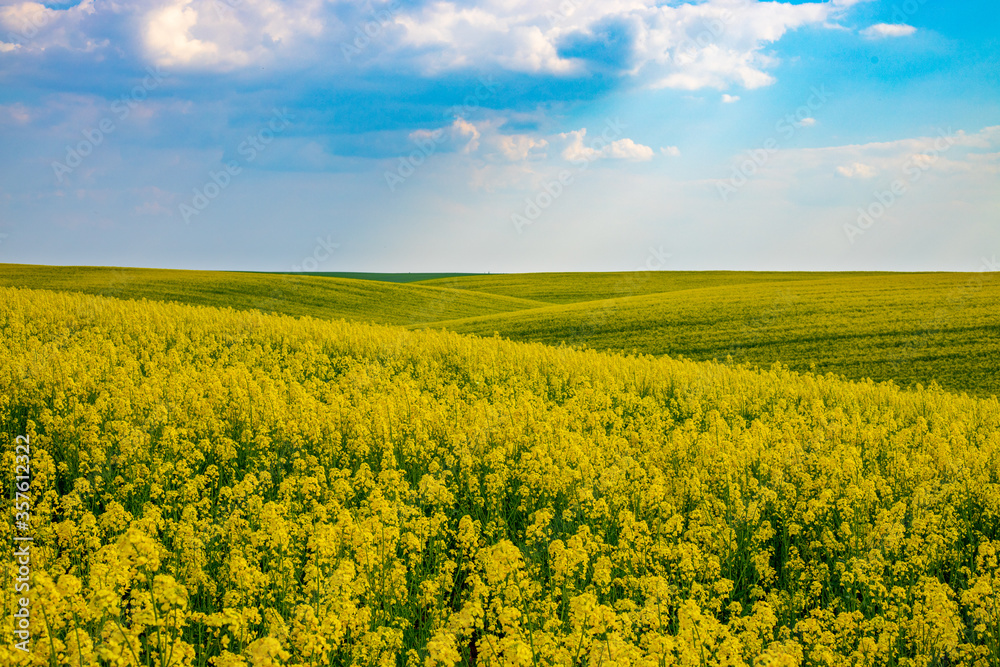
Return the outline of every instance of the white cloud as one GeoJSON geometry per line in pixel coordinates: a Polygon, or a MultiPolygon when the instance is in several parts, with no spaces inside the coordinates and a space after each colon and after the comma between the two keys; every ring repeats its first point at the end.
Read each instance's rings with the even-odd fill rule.
{"type": "MultiPolygon", "coordinates": [[[[691,90],[737,86],[756,88],[775,82],[767,71],[776,62],[762,51],[790,30],[806,25],[826,25],[841,14],[845,3],[827,2],[790,3],[743,0],[710,0],[696,4],[663,5],[656,0],[613,0],[587,3],[562,0],[480,0],[472,4],[448,0],[434,0],[393,10],[379,25],[378,47],[369,53],[383,65],[396,59],[426,75],[490,66],[516,72],[562,75],[585,73],[591,64],[587,56],[606,53],[609,30],[620,47],[613,66],[651,86],[691,90]]],[[[285,3],[274,0],[243,0],[227,19],[208,10],[223,0],[172,0],[159,6],[147,16],[146,45],[157,62],[203,66],[211,68],[238,67],[270,57],[279,47],[289,49],[310,37],[323,36],[328,42],[352,33],[356,26],[343,24],[331,12],[323,13],[321,0],[300,0],[285,3]]]]}
{"type": "Polygon", "coordinates": [[[669,146],[660,148],[660,153],[665,156],[670,157],[677,157],[681,155],[680,149],[676,146],[669,146]]]}
{"type": "Polygon", "coordinates": [[[149,56],[158,64],[164,66],[181,66],[225,70],[271,61],[279,51],[288,51],[301,40],[322,35],[326,25],[322,16],[323,5],[321,0],[296,0],[288,2],[273,0],[242,0],[231,2],[220,0],[171,0],[149,12],[145,18],[145,46],[149,56]]]}
{"type": "Polygon", "coordinates": [[[760,170],[756,178],[776,183],[798,183],[806,177],[828,178],[833,175],[849,179],[903,179],[914,181],[936,174],[978,174],[982,176],[999,173],[1000,167],[990,156],[1000,150],[1000,126],[985,128],[972,134],[942,129],[936,136],[915,137],[888,142],[834,146],[819,148],[787,149],[777,152],[760,170]]]}
{"type": "Polygon", "coordinates": [[[861,33],[866,37],[873,38],[902,37],[913,35],[917,29],[913,26],[902,24],[889,24],[881,23],[870,26],[861,33]]]}
{"type": "Polygon", "coordinates": [[[562,0],[482,0],[473,5],[444,0],[399,13],[395,47],[416,51],[411,60],[426,74],[492,64],[508,70],[532,73],[565,74],[586,72],[588,49],[602,52],[610,30],[621,47],[616,66],[651,86],[693,90],[709,87],[722,88],[735,84],[751,89],[772,84],[775,79],[765,71],[776,63],[762,51],[788,31],[806,25],[827,25],[852,2],[814,2],[799,4],[745,0],[709,0],[705,2],[667,5],[654,0],[614,0],[585,3],[562,0]],[[582,45],[579,49],[566,50],[566,45],[582,45]]]}
{"type": "Polygon", "coordinates": [[[727,94],[722,94],[722,102],[728,104],[734,103],[742,99],[738,96],[735,96],[727,94]]]}
{"type": "Polygon", "coordinates": [[[64,9],[54,9],[37,2],[16,2],[0,6],[0,26],[6,39],[12,40],[8,43],[0,42],[0,52],[8,52],[17,49],[23,52],[42,51],[53,46],[82,51],[90,51],[109,45],[108,40],[96,40],[87,36],[81,25],[84,18],[95,13],[94,0],[84,0],[78,4],[64,9]]]}
{"type": "Polygon", "coordinates": [[[494,68],[532,74],[564,75],[583,74],[592,68],[611,68],[632,77],[642,85],[690,90],[737,86],[749,89],[769,85],[776,79],[768,72],[777,62],[764,51],[789,31],[806,25],[831,26],[853,2],[842,0],[795,3],[748,0],[710,0],[667,5],[659,0],[471,0],[426,0],[400,5],[397,0],[376,0],[362,7],[350,0],[138,0],[128,3],[86,1],[68,9],[50,9],[35,1],[0,5],[0,26],[16,33],[28,19],[44,24],[43,35],[32,40],[32,49],[55,44],[77,50],[118,49],[122,46],[86,32],[113,19],[84,23],[81,18],[96,11],[116,18],[120,26],[139,31],[145,57],[162,66],[219,71],[278,63],[321,63],[329,71],[373,64],[432,76],[451,71],[494,68]],[[340,46],[357,50],[349,60],[340,58],[340,46]]]}
{"type": "MultiPolygon", "coordinates": [[[[218,59],[218,45],[191,37],[190,31],[198,22],[198,11],[191,6],[191,0],[182,0],[176,3],[163,8],[151,15],[147,28],[146,43],[149,50],[159,64],[167,66],[185,64],[197,59],[204,61],[213,61],[218,59]]],[[[246,64],[246,57],[236,53],[228,54],[228,59],[234,64],[246,64]]]]}
{"type": "Polygon", "coordinates": [[[796,123],[799,127],[810,127],[815,126],[817,122],[815,118],[807,117],[800,120],[796,123]]]}
{"type": "Polygon", "coordinates": [[[466,154],[474,152],[479,149],[479,141],[482,135],[475,124],[468,122],[461,118],[456,118],[451,127],[451,132],[453,139],[457,142],[465,141],[461,151],[466,154]]]}
{"type": "Polygon", "coordinates": [[[502,118],[472,122],[460,117],[450,125],[433,130],[421,129],[409,133],[408,139],[419,147],[435,147],[434,152],[458,154],[479,163],[502,164],[527,162],[541,160],[549,157],[546,150],[550,145],[547,138],[520,133],[505,134],[500,131],[507,120],[502,118]]]}
{"type": "Polygon", "coordinates": [[[539,17],[526,8],[494,6],[487,2],[481,7],[461,7],[451,2],[434,2],[408,13],[401,13],[395,22],[403,28],[399,46],[420,48],[423,52],[417,59],[424,72],[431,74],[443,71],[466,68],[474,64],[492,63],[511,71],[565,73],[577,68],[572,62],[559,57],[553,40],[547,37],[536,23],[539,17]]]}
{"type": "Polygon", "coordinates": [[[837,173],[847,178],[860,178],[864,179],[871,178],[877,175],[877,171],[870,166],[856,161],[855,163],[845,166],[838,166],[836,169],[837,173]]]}
{"type": "MultiPolygon", "coordinates": [[[[40,3],[34,2],[21,2],[0,7],[0,20],[6,29],[14,32],[23,39],[31,40],[41,31],[51,24],[63,13],[58,10],[51,9],[40,3]]],[[[92,4],[92,2],[83,4],[92,4]]]]}
{"type": "Polygon", "coordinates": [[[548,141],[544,139],[536,139],[526,135],[501,135],[498,139],[497,143],[503,157],[512,162],[522,161],[530,159],[547,157],[544,150],[548,145],[548,141]]]}
{"type": "Polygon", "coordinates": [[[764,70],[775,62],[761,51],[768,45],[778,40],[789,30],[808,24],[822,25],[838,11],[837,7],[828,3],[807,3],[798,5],[741,1],[710,0],[704,3],[657,7],[645,33],[637,42],[653,86],[693,90],[708,87],[722,89],[732,84],[750,89],[770,85],[775,79],[764,70]]]}
{"type": "Polygon", "coordinates": [[[585,141],[587,132],[586,127],[582,129],[559,134],[558,138],[566,145],[561,154],[564,159],[568,161],[607,159],[621,159],[635,161],[647,161],[653,158],[654,153],[651,147],[635,143],[630,137],[608,142],[599,137],[586,146],[585,141]]]}
{"type": "Polygon", "coordinates": [[[646,161],[651,160],[654,154],[652,148],[644,145],[635,143],[631,138],[625,138],[613,142],[600,150],[600,157],[616,159],[623,159],[637,161],[646,161]]]}
{"type": "Polygon", "coordinates": [[[22,125],[29,123],[32,119],[31,111],[21,103],[15,103],[10,105],[0,105],[0,115],[6,116],[12,121],[17,124],[22,125]]]}
{"type": "MultiPolygon", "coordinates": [[[[522,133],[503,133],[503,127],[507,121],[503,118],[472,122],[459,118],[450,125],[433,130],[423,129],[408,134],[409,141],[420,147],[434,147],[435,161],[443,169],[453,169],[468,176],[470,187],[479,190],[494,191],[506,189],[538,186],[560,170],[567,168],[566,162],[594,162],[598,160],[612,162],[648,162],[656,155],[653,149],[622,135],[623,126],[616,119],[591,136],[586,128],[563,133],[542,136],[522,133]]],[[[675,146],[661,149],[663,155],[676,156],[681,153],[675,146]]]]}
{"type": "Polygon", "coordinates": [[[566,145],[561,154],[564,159],[570,161],[595,159],[599,154],[595,148],[585,146],[584,141],[586,133],[586,129],[583,129],[559,134],[559,138],[563,140],[566,145]]]}

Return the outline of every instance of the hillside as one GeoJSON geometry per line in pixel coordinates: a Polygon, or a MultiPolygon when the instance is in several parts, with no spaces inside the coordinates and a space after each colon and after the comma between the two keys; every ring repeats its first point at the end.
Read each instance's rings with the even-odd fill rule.
{"type": "Polygon", "coordinates": [[[743,283],[548,307],[498,315],[440,322],[430,325],[483,336],[498,334],[515,340],[584,345],[600,349],[623,349],[658,355],[682,356],[698,360],[725,359],[764,365],[779,361],[794,369],[838,373],[854,379],[895,380],[904,386],[935,381],[949,389],[987,395],[1000,393],[1000,281],[991,273],[967,274],[885,274],[765,283],[743,283]]]}
{"type": "Polygon", "coordinates": [[[167,301],[331,319],[343,319],[395,325],[432,326],[489,337],[496,333],[514,340],[629,350],[701,360],[726,359],[765,366],[779,361],[794,369],[837,373],[853,379],[894,380],[905,386],[935,382],[946,388],[986,396],[1000,392],[1000,323],[995,306],[1000,300],[1000,283],[994,273],[883,273],[669,272],[479,275],[400,284],[370,280],[280,274],[0,265],[0,285],[74,291],[122,298],[167,301]]]}
{"type": "Polygon", "coordinates": [[[578,303],[727,285],[738,286],[766,282],[785,282],[852,277],[874,277],[893,274],[870,272],[825,273],[821,272],[794,272],[684,271],[637,271],[633,272],[530,273],[520,274],[483,275],[429,280],[420,284],[466,290],[530,299],[552,304],[578,303]]]}
{"type": "Polygon", "coordinates": [[[388,324],[409,324],[508,311],[544,305],[537,302],[507,296],[410,284],[398,284],[369,280],[278,274],[97,267],[56,267],[0,264],[0,286],[71,291],[127,299],[143,299],[233,308],[239,310],[259,310],[297,316],[307,315],[327,319],[345,319],[388,324]]]}
{"type": "Polygon", "coordinates": [[[0,485],[20,492],[28,518],[0,522],[0,585],[11,592],[17,574],[13,536],[30,537],[32,651],[15,650],[12,594],[0,619],[0,665],[359,666],[703,665],[707,667],[781,665],[995,665],[1000,660],[997,591],[1000,580],[1000,402],[794,373],[777,366],[761,372],[711,363],[634,357],[424,331],[165,303],[125,301],[78,294],[0,288],[0,485]],[[14,474],[29,459],[30,481],[14,474]]]}
{"type": "MultiPolygon", "coordinates": [[[[482,274],[456,273],[388,273],[360,272],[305,272],[287,273],[281,272],[282,275],[299,275],[342,278],[397,283],[429,282],[441,278],[451,278],[481,275],[482,274]]],[[[445,287],[448,285],[439,285],[445,287]]]]}

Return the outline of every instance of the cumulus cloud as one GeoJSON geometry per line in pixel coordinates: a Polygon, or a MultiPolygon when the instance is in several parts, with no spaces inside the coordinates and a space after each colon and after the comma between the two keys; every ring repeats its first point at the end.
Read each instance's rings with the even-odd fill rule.
{"type": "Polygon", "coordinates": [[[916,137],[887,142],[842,145],[818,148],[788,149],[779,152],[762,168],[760,172],[776,171],[761,176],[777,182],[793,183],[810,174],[828,177],[832,175],[856,180],[904,178],[913,181],[930,174],[977,174],[997,173],[1000,167],[992,157],[1000,148],[1000,125],[971,133],[943,129],[935,136],[916,137]]]}
{"type": "Polygon", "coordinates": [[[507,161],[514,162],[546,157],[545,149],[548,145],[548,141],[544,139],[538,139],[525,135],[501,135],[497,141],[500,152],[507,161]]]}
{"type": "Polygon", "coordinates": [[[85,24],[87,18],[95,14],[94,0],[84,0],[78,4],[65,8],[51,8],[37,2],[16,2],[0,5],[0,26],[3,30],[4,43],[0,43],[0,52],[8,52],[16,49],[23,53],[36,54],[54,46],[83,52],[89,52],[109,47],[109,40],[91,32],[85,24]]]}
{"type": "MultiPolygon", "coordinates": [[[[191,36],[190,31],[197,24],[199,16],[198,11],[191,6],[191,2],[182,1],[163,8],[151,14],[147,27],[146,43],[153,56],[160,64],[168,66],[189,63],[195,60],[208,61],[218,61],[219,52],[218,45],[212,42],[206,42],[191,36]]],[[[234,64],[245,64],[249,61],[245,55],[237,51],[226,54],[225,58],[234,64]]]]}
{"type": "Polygon", "coordinates": [[[651,160],[654,154],[652,148],[635,142],[629,138],[623,138],[623,139],[615,141],[600,150],[600,157],[604,158],[621,159],[637,161],[646,161],[651,160]]]}
{"type": "MultiPolygon", "coordinates": [[[[549,135],[505,132],[506,119],[500,118],[476,122],[458,118],[451,125],[435,129],[422,129],[409,133],[408,140],[419,147],[435,147],[432,152],[457,156],[476,169],[481,170],[491,166],[501,168],[514,167],[521,176],[534,173],[531,164],[544,162],[550,166],[569,162],[605,160],[629,162],[643,162],[651,160],[655,154],[653,149],[621,135],[623,127],[611,120],[603,130],[589,137],[587,128],[549,135]]],[[[663,155],[676,156],[681,152],[675,147],[660,148],[663,155]]],[[[489,172],[494,178],[499,172],[490,168],[489,172]]]]}
{"type": "Polygon", "coordinates": [[[877,171],[870,166],[859,162],[856,162],[850,165],[836,167],[837,173],[847,178],[860,178],[864,179],[871,178],[877,175],[877,171]]]}
{"type": "Polygon", "coordinates": [[[734,103],[742,99],[738,96],[735,96],[727,94],[722,94],[722,102],[728,104],[734,103]]]}
{"type": "Polygon", "coordinates": [[[680,149],[676,146],[669,146],[660,148],[660,153],[665,156],[670,157],[677,157],[681,155],[680,149]]]}
{"type": "Polygon", "coordinates": [[[270,61],[277,52],[288,49],[300,40],[321,35],[325,26],[322,13],[323,6],[319,0],[294,0],[290,2],[278,2],[274,0],[243,0],[231,2],[220,0],[174,0],[151,10],[145,17],[145,45],[149,56],[158,64],[165,66],[190,66],[225,70],[270,61]]]}
{"type": "Polygon", "coordinates": [[[830,3],[809,3],[794,5],[784,3],[732,2],[710,0],[704,3],[657,7],[651,10],[641,42],[641,60],[645,63],[644,72],[651,80],[653,86],[691,90],[706,88],[722,89],[734,84],[750,89],[768,85],[775,81],[766,70],[775,62],[762,51],[767,45],[777,41],[788,31],[809,24],[823,25],[840,10],[830,3]]]}
{"type": "MultiPolygon", "coordinates": [[[[62,15],[66,15],[65,11],[51,9],[40,3],[34,2],[20,2],[0,7],[0,21],[7,30],[12,31],[23,39],[32,39],[41,31],[51,24],[62,15]]],[[[92,1],[81,3],[81,6],[85,5],[92,6],[92,1]]]]}
{"type": "Polygon", "coordinates": [[[587,128],[558,134],[558,138],[565,144],[561,154],[566,161],[577,161],[581,160],[592,161],[599,159],[619,159],[635,161],[647,161],[653,158],[653,150],[649,147],[635,142],[629,138],[624,138],[611,141],[607,141],[601,137],[586,143],[587,128]]]}
{"type": "Polygon", "coordinates": [[[281,64],[317,65],[328,73],[369,66],[436,76],[462,71],[493,70],[561,77],[601,72],[630,77],[642,85],[690,90],[736,86],[755,88],[774,83],[769,70],[777,63],[764,51],[789,31],[807,25],[825,26],[834,23],[852,2],[758,2],[754,0],[709,0],[697,3],[664,4],[656,0],[610,0],[602,3],[559,0],[422,0],[402,6],[397,0],[377,0],[363,6],[346,0],[141,0],[131,3],[98,3],[87,0],[68,9],[51,9],[33,1],[0,6],[0,25],[14,32],[33,22],[44,26],[45,37],[33,41],[38,49],[53,44],[80,50],[123,48],[100,33],[100,26],[117,20],[123,28],[141,34],[142,56],[162,66],[217,71],[281,64]],[[86,24],[81,17],[98,13],[98,20],[86,24]],[[339,52],[345,44],[352,51],[349,59],[339,52]]]}
{"type": "Polygon", "coordinates": [[[913,26],[902,24],[891,24],[881,23],[870,26],[861,33],[868,38],[880,38],[903,37],[913,35],[917,29],[913,26]]]}
{"type": "Polygon", "coordinates": [[[805,25],[825,25],[839,16],[852,2],[812,2],[800,4],[746,0],[709,0],[699,3],[662,4],[656,0],[614,0],[607,2],[575,3],[562,0],[481,0],[473,5],[441,0],[400,13],[397,22],[401,27],[397,46],[413,49],[414,61],[426,74],[467,68],[473,65],[496,66],[512,71],[558,75],[611,70],[638,79],[649,86],[694,90],[707,87],[722,88],[735,84],[749,89],[767,85],[775,80],[766,70],[775,62],[762,51],[789,31],[805,25]]]}
{"type": "Polygon", "coordinates": [[[453,123],[451,127],[452,138],[457,142],[463,143],[461,151],[468,154],[476,151],[479,147],[479,141],[481,134],[477,127],[473,124],[461,118],[457,118],[453,123]]]}

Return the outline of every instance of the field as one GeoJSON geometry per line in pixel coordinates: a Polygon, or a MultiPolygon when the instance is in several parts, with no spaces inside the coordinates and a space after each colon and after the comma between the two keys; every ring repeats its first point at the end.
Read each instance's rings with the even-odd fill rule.
{"type": "Polygon", "coordinates": [[[442,278],[450,278],[474,276],[479,274],[447,273],[383,273],[361,272],[297,272],[283,275],[300,275],[367,280],[396,283],[424,282],[442,278]]]}
{"type": "Polygon", "coordinates": [[[759,272],[711,271],[700,272],[678,271],[641,271],[636,272],[515,274],[461,277],[428,280],[421,284],[531,299],[548,304],[564,304],[592,302],[710,287],[735,287],[748,284],[797,282],[836,278],[860,278],[890,275],[883,273],[759,272]]]}
{"type": "Polygon", "coordinates": [[[0,286],[67,290],[120,298],[157,300],[383,324],[441,328],[489,337],[496,333],[510,339],[707,360],[731,361],[766,368],[779,361],[795,371],[829,372],[858,380],[894,381],[904,388],[935,383],[949,390],[986,397],[1000,393],[1000,282],[994,273],[945,274],[744,272],[666,272],[484,275],[442,278],[399,284],[374,280],[415,274],[372,274],[365,280],[315,276],[101,268],[0,265],[0,286]]]}
{"type": "Polygon", "coordinates": [[[125,299],[142,299],[234,308],[238,310],[257,310],[297,316],[306,315],[328,319],[348,319],[385,324],[412,324],[536,307],[542,303],[507,296],[427,286],[341,278],[259,273],[238,273],[98,267],[53,267],[0,264],[0,286],[64,290],[125,299]]]}
{"type": "MultiPolygon", "coordinates": [[[[5,594],[0,664],[155,666],[377,665],[381,667],[680,665],[997,665],[1000,658],[1000,403],[996,400],[787,371],[549,346],[453,333],[150,301],[130,301],[76,293],[0,288],[0,427],[3,485],[14,498],[14,436],[30,438],[32,653],[13,649],[14,595],[5,594]]],[[[22,529],[2,521],[4,589],[12,592],[17,574],[11,539],[22,529]]]]}
{"type": "MultiPolygon", "coordinates": [[[[748,281],[603,300],[579,302],[443,322],[429,325],[491,337],[496,332],[510,339],[585,345],[599,349],[621,349],[659,355],[682,356],[699,360],[726,359],[764,366],[779,361],[796,370],[838,373],[853,379],[893,380],[903,386],[936,382],[944,388],[987,396],[1000,393],[1000,280],[989,273],[965,274],[893,274],[851,275],[825,278],[748,281]]],[[[545,296],[532,292],[532,298],[543,300],[545,296]]]]}

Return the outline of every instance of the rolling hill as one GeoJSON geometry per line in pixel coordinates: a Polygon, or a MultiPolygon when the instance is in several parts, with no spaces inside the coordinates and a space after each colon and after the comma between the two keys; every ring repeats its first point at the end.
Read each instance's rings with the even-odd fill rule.
{"type": "Polygon", "coordinates": [[[539,302],[502,295],[413,284],[399,284],[369,280],[279,274],[100,267],[58,267],[3,264],[0,268],[0,286],[68,291],[126,299],[143,299],[232,308],[239,310],[258,310],[296,316],[307,315],[324,319],[344,319],[394,325],[401,325],[489,314],[545,305],[539,302]]]}
{"type": "Polygon", "coordinates": [[[514,340],[573,345],[704,360],[718,359],[763,366],[779,361],[796,370],[834,373],[852,379],[896,380],[902,387],[936,382],[946,389],[984,395],[1000,393],[1000,284],[994,273],[928,273],[688,272],[552,273],[449,276],[404,284],[375,280],[380,274],[368,274],[366,279],[281,274],[88,267],[53,267],[0,264],[0,286],[60,290],[130,299],[177,302],[283,314],[417,327],[433,327],[482,336],[500,335],[514,340]]]}
{"type": "Polygon", "coordinates": [[[635,271],[625,272],[541,273],[484,275],[442,278],[423,281],[419,284],[524,298],[554,304],[566,304],[718,286],[737,286],[765,282],[783,282],[806,281],[829,278],[860,277],[871,277],[888,274],[873,272],[838,273],[834,272],[779,272],[775,271],[755,272],[723,271],[635,271]]]}
{"type": "MultiPolygon", "coordinates": [[[[767,370],[480,338],[445,332],[52,291],[0,288],[0,483],[14,512],[0,526],[1,579],[8,592],[23,581],[24,599],[9,594],[0,621],[0,666],[96,665],[179,667],[473,667],[634,666],[992,666],[1000,663],[1000,565],[1000,401],[797,373],[777,364],[767,370]]],[[[874,304],[908,304],[909,290],[889,285],[874,304]]],[[[866,313],[860,287],[834,304],[866,313]]],[[[794,316],[807,324],[821,303],[806,303],[794,316]]],[[[835,294],[836,281],[816,281],[816,296],[835,294]]]]}
{"type": "Polygon", "coordinates": [[[934,381],[949,389],[985,395],[1000,393],[1000,283],[992,273],[951,274],[868,274],[773,282],[747,282],[561,305],[435,323],[427,325],[483,336],[497,334],[515,340],[588,346],[598,349],[636,350],[641,353],[687,357],[698,360],[716,359],[765,365],[780,361],[793,369],[841,374],[852,379],[895,380],[903,386],[934,381]]]}

